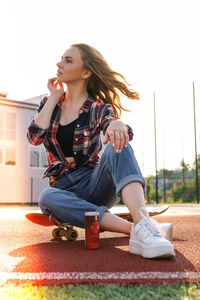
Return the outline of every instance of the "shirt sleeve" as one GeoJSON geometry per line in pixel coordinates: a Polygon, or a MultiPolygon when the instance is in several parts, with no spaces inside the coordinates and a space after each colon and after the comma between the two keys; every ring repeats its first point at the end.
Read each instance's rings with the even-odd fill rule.
{"type": "MultiPolygon", "coordinates": [[[[44,142],[46,136],[48,131],[48,129],[44,129],[40,127],[35,123],[34,119],[33,119],[30,124],[28,128],[27,134],[27,138],[29,142],[30,143],[36,146],[39,145],[44,142]]],[[[48,99],[47,97],[43,97],[37,110],[39,114],[40,110],[41,111],[45,104],[48,99]]]]}
{"type": "Polygon", "coordinates": [[[110,104],[106,104],[103,110],[102,115],[102,116],[100,124],[101,130],[102,130],[104,135],[105,135],[106,130],[108,126],[112,120],[116,120],[116,119],[113,108],[112,107],[110,104]]]}
{"type": "Polygon", "coordinates": [[[128,128],[129,141],[131,141],[133,138],[134,134],[132,128],[128,125],[126,123],[126,125],[128,128]]]}
{"type": "MultiPolygon", "coordinates": [[[[104,135],[105,135],[105,133],[111,121],[116,120],[116,119],[113,108],[112,107],[109,103],[104,110],[103,115],[101,121],[101,125],[100,125],[104,135]]],[[[132,128],[128,125],[124,124],[126,125],[128,129],[129,141],[131,141],[132,140],[134,135],[133,132],[132,128]]]]}

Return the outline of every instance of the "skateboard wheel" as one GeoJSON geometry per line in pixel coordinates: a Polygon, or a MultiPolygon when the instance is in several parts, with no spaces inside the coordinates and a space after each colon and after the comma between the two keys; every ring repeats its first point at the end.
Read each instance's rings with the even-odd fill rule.
{"type": "Polygon", "coordinates": [[[78,233],[75,229],[69,228],[66,233],[65,236],[67,240],[76,240],[78,237],[78,233]]]}
{"type": "Polygon", "coordinates": [[[59,233],[60,233],[60,229],[59,228],[55,228],[54,230],[53,228],[52,234],[53,238],[57,238],[61,239],[61,237],[59,233]]]}

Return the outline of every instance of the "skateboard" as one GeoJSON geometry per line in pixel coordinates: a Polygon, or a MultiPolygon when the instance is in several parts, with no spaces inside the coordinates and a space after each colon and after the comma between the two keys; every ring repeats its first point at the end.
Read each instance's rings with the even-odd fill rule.
{"type": "Polygon", "coordinates": [[[52,230],[52,237],[58,239],[62,239],[60,238],[64,237],[68,240],[75,240],[78,238],[78,234],[77,230],[74,229],[73,226],[67,223],[61,222],[55,219],[54,217],[45,215],[41,213],[29,213],[24,216],[28,219],[28,220],[39,225],[46,226],[58,226],[52,230]]]}
{"type": "MultiPolygon", "coordinates": [[[[55,238],[60,239],[64,237],[68,240],[73,241],[77,239],[78,238],[78,234],[77,230],[74,229],[73,226],[68,223],[64,223],[59,221],[55,218],[54,217],[45,215],[41,213],[29,213],[24,216],[28,219],[28,220],[39,225],[46,226],[58,226],[52,230],[52,237],[55,238]]],[[[115,207],[111,209],[110,208],[110,212],[117,216],[118,216],[128,221],[133,222],[130,212],[128,210],[123,212],[121,212],[122,208],[115,207]]],[[[165,205],[150,211],[149,212],[149,216],[151,217],[159,215],[165,212],[169,207],[168,205],[165,205]]]]}
{"type": "MultiPolygon", "coordinates": [[[[132,217],[130,213],[126,207],[125,208],[123,212],[121,212],[121,208],[118,208],[117,206],[110,209],[110,212],[130,222],[134,222],[133,221],[132,217]]],[[[168,210],[169,206],[167,205],[162,205],[162,206],[155,208],[157,209],[149,210],[147,206],[147,208],[150,217],[153,217],[161,214],[168,210]]]]}

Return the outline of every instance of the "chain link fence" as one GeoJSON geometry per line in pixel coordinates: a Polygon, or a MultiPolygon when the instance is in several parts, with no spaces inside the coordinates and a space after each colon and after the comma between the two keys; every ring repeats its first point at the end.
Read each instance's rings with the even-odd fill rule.
{"type": "Polygon", "coordinates": [[[155,176],[150,176],[146,178],[147,185],[146,202],[150,204],[153,203],[197,203],[199,198],[199,193],[198,186],[200,186],[200,179],[197,186],[197,180],[196,173],[194,168],[181,168],[183,169],[171,170],[159,170],[157,177],[155,176]],[[156,183],[157,180],[157,184],[156,183]],[[157,185],[157,189],[156,188],[157,185]]]}

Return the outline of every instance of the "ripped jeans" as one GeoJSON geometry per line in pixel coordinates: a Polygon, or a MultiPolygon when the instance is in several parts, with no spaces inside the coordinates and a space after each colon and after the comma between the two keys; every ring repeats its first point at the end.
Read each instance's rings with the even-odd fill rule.
{"type": "Polygon", "coordinates": [[[140,182],[142,185],[145,193],[145,180],[142,175],[132,148],[129,143],[126,149],[124,146],[121,153],[116,153],[113,146],[109,143],[105,148],[98,164],[93,168],[87,166],[77,169],[71,170],[67,170],[54,182],[52,186],[45,189],[40,193],[38,201],[41,209],[44,214],[48,215],[50,214],[60,221],[68,223],[72,225],[84,228],[85,224],[85,212],[98,212],[100,222],[105,212],[120,201],[121,191],[126,185],[132,182],[140,182]]]}

